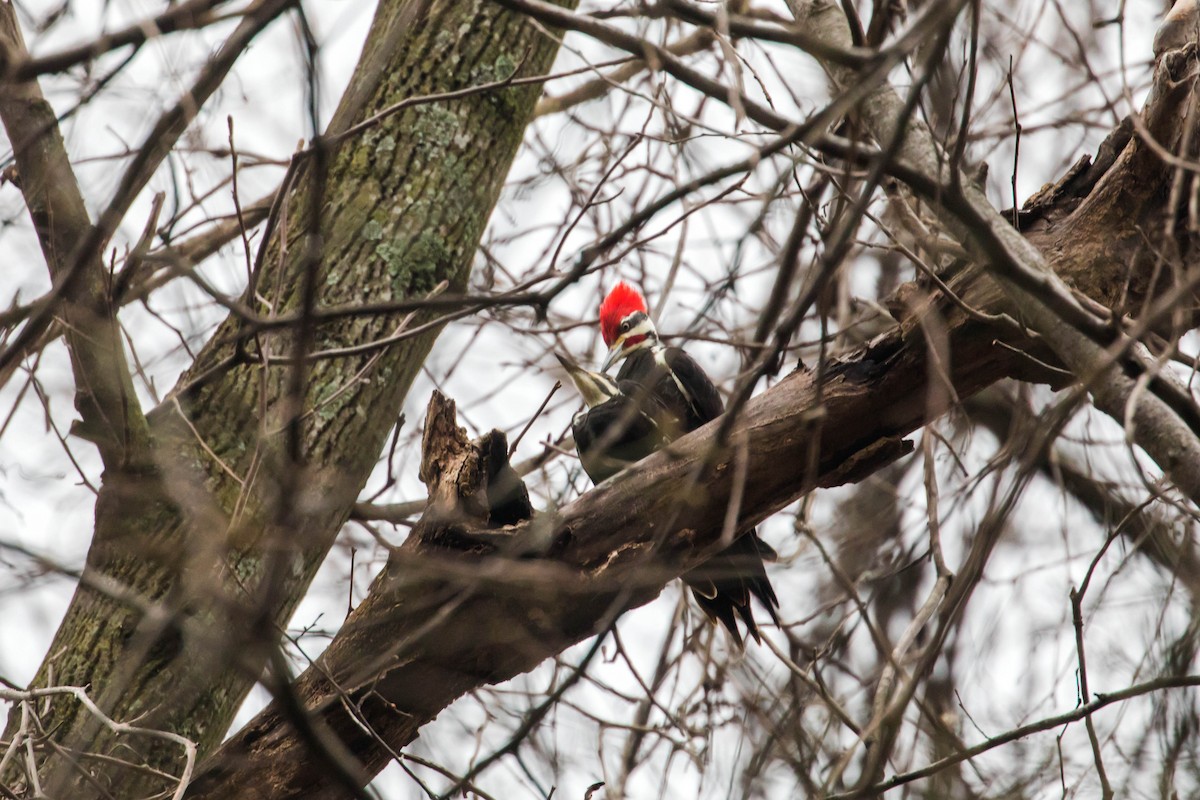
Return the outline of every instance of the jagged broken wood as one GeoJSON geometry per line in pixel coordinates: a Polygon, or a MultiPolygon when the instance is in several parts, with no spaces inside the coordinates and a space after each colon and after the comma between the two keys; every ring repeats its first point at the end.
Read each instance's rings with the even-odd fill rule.
{"type": "MultiPolygon", "coordinates": [[[[400,747],[451,700],[474,687],[514,676],[610,623],[619,613],[655,598],[666,581],[702,562],[722,530],[724,513],[711,514],[713,499],[729,495],[732,451],[708,459],[711,436],[683,443],[648,460],[653,486],[670,487],[661,493],[640,491],[638,480],[619,476],[558,513],[533,514],[525,488],[507,461],[504,435],[495,430],[472,443],[455,421],[453,403],[435,392],[423,431],[421,477],[429,489],[428,507],[406,542],[395,550],[364,601],[354,610],[331,647],[298,681],[295,691],[318,722],[357,756],[371,775],[391,757],[381,740],[400,747]],[[614,504],[628,508],[631,517],[609,528],[614,504]],[[696,469],[711,461],[696,482],[696,469]]],[[[236,784],[245,797],[278,797],[303,787],[307,796],[339,796],[337,786],[317,778],[281,707],[271,706],[218,752],[193,784],[188,797],[213,796],[236,784]],[[261,781],[242,773],[242,765],[272,763],[272,791],[255,792],[261,781]]],[[[860,447],[850,441],[810,477],[809,486],[828,485],[867,475],[912,449],[903,439],[888,437],[860,447]]],[[[762,415],[746,415],[760,424],[734,433],[761,449],[770,441],[795,464],[806,448],[805,437],[776,435],[787,414],[778,414],[770,425],[762,415]]],[[[861,395],[862,384],[847,380],[851,395],[861,395]]],[[[799,372],[793,380],[811,385],[811,376],[799,372]]]]}

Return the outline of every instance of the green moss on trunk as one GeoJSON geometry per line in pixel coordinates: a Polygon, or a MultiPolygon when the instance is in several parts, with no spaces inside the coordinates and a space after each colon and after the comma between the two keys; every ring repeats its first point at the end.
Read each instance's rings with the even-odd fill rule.
{"type": "MultiPolygon", "coordinates": [[[[140,600],[172,612],[172,618],[151,619],[130,604],[80,586],[34,683],[87,685],[113,718],[173,731],[199,742],[203,754],[219,742],[312,577],[368,477],[411,384],[439,331],[433,330],[370,353],[318,360],[307,365],[298,447],[290,447],[285,435],[295,407],[288,398],[292,366],[237,363],[242,354],[292,355],[294,331],[261,332],[247,338],[246,322],[232,315],[220,327],[179,385],[203,379],[198,389],[175,395],[151,415],[157,470],[135,475],[106,475],[97,506],[96,533],[88,561],[89,575],[129,588],[140,600]],[[301,453],[299,466],[287,453],[301,453]]],[[[529,85],[409,108],[344,141],[329,156],[324,184],[316,187],[311,167],[287,202],[287,225],[276,227],[257,281],[257,298],[245,298],[261,315],[297,313],[303,306],[307,232],[316,229],[323,246],[314,268],[318,306],[423,297],[445,281],[452,292],[465,289],[473,256],[541,88],[529,85]],[[315,226],[307,224],[315,191],[321,212],[315,226]]],[[[336,132],[406,98],[459,89],[513,74],[536,75],[549,70],[558,45],[524,20],[485,0],[382,0],[354,79],[331,127],[336,132]]],[[[182,758],[178,746],[146,738],[115,740],[70,701],[56,701],[43,720],[59,744],[79,752],[113,753],[178,775],[182,758]]],[[[404,315],[373,315],[318,326],[312,341],[317,350],[369,343],[395,334],[404,315]]],[[[93,779],[119,797],[144,796],[164,786],[154,777],[107,762],[86,762],[93,779]]],[[[42,764],[44,784],[52,796],[97,794],[61,756],[47,756],[42,764]]],[[[418,312],[409,326],[426,324],[434,315],[418,312]]]]}

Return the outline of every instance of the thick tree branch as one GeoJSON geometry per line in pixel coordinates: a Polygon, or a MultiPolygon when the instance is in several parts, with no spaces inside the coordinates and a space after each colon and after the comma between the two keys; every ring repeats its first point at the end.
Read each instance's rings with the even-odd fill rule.
{"type": "MultiPolygon", "coordinates": [[[[935,192],[913,187],[982,264],[988,265],[988,275],[999,285],[1014,312],[1046,341],[1059,358],[1091,392],[1096,406],[1121,422],[1132,420],[1130,435],[1192,500],[1200,505],[1200,438],[1176,408],[1156,394],[1138,389],[1138,379],[1157,367],[1129,357],[1137,343],[1113,333],[1109,341],[1096,341],[1091,334],[1103,320],[1088,324],[1089,310],[1082,308],[1040,250],[1002,218],[976,185],[949,171],[954,167],[939,150],[924,125],[903,115],[901,100],[888,84],[879,86],[858,110],[873,136],[884,141],[897,130],[905,131],[896,157],[915,172],[932,176],[935,192]]],[[[1127,227],[1111,228],[1116,209],[1104,198],[1116,189],[1122,196],[1121,214],[1136,219],[1166,174],[1165,166],[1148,148],[1135,142],[1125,149],[1126,156],[1077,212],[1078,224],[1105,225],[1104,241],[1110,245],[1127,227]]],[[[1195,54],[1188,58],[1160,62],[1145,118],[1158,121],[1168,142],[1182,142],[1181,112],[1196,80],[1195,54]]],[[[853,40],[842,9],[830,2],[791,0],[799,23],[837,44],[853,40]]],[[[1077,271],[1082,260],[1096,284],[1109,276],[1076,247],[1066,267],[1077,271]]],[[[857,76],[831,61],[825,66],[838,87],[850,87],[857,76]]],[[[1194,405],[1187,397],[1182,413],[1194,412],[1194,405]]],[[[1171,375],[1162,372],[1156,376],[1170,387],[1171,375]]],[[[978,289],[968,294],[968,303],[979,294],[978,289]]],[[[1077,282],[1084,276],[1071,274],[1077,282]]]]}
{"type": "MultiPolygon", "coordinates": [[[[288,363],[297,351],[294,325],[244,337],[245,321],[230,314],[169,398],[148,416],[155,443],[149,468],[137,475],[106,474],[96,504],[96,528],[86,570],[171,613],[148,617],[82,580],[34,684],[93,685],[97,704],[111,717],[182,734],[196,743],[202,755],[216,745],[277,644],[279,634],[326,554],[372,469],[442,322],[425,312],[345,316],[320,328],[321,346],[347,355],[310,361],[300,395],[288,363]],[[356,349],[411,329],[420,332],[367,352],[356,349]]],[[[390,114],[364,135],[328,147],[328,170],[305,169],[278,203],[280,221],[265,235],[257,282],[243,301],[258,315],[283,314],[311,325],[314,306],[344,306],[366,297],[421,298],[443,286],[462,293],[479,241],[537,98],[537,85],[464,93],[390,114]]],[[[526,20],[480,0],[381,0],[358,67],[327,134],[333,136],[409,98],[460,92],[480,84],[546,74],[558,44],[526,20]]],[[[38,754],[37,770],[52,795],[154,794],[182,767],[179,752],[150,741],[139,752],[113,737],[66,700],[39,710],[54,741],[38,754]],[[98,767],[86,776],[71,753],[94,753],[98,767]]],[[[131,164],[112,208],[119,207],[160,151],[153,144],[131,164]]],[[[244,38],[289,0],[261,0],[238,29],[244,38]]],[[[196,85],[206,97],[231,51],[203,71],[196,85]]],[[[190,112],[162,118],[167,139],[190,112]]]]}

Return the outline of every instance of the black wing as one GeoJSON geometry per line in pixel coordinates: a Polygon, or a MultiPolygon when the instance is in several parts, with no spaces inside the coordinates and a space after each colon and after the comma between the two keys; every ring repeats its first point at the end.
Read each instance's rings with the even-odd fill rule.
{"type": "Polygon", "coordinates": [[[648,349],[636,351],[626,358],[617,376],[618,381],[627,380],[639,383],[647,387],[665,410],[679,421],[680,433],[687,433],[718,417],[723,411],[723,403],[716,387],[696,361],[679,348],[667,347],[656,351],[648,349]]]}
{"type": "Polygon", "coordinates": [[[668,367],[690,395],[689,399],[693,418],[699,423],[686,429],[690,431],[720,416],[724,410],[723,402],[715,385],[695,360],[682,350],[674,347],[668,347],[665,352],[665,357],[668,367]]]}
{"type": "Polygon", "coordinates": [[[576,444],[584,470],[594,483],[599,483],[663,446],[667,440],[653,413],[648,413],[644,406],[653,403],[649,398],[641,400],[624,393],[627,387],[622,384],[622,393],[599,405],[577,415],[572,426],[576,444]]]}

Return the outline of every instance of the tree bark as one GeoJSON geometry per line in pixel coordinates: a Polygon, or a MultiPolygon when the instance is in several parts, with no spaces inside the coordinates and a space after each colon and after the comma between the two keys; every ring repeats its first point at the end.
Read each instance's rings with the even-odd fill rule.
{"type": "MultiPolygon", "coordinates": [[[[242,304],[261,319],[231,313],[162,406],[150,413],[151,460],[106,467],[85,574],[34,683],[86,685],[109,716],[186,735],[206,751],[219,742],[367,480],[413,380],[440,329],[431,313],[364,315],[317,321],[316,308],[370,300],[416,298],[465,288],[475,251],[541,87],[505,87],[456,99],[415,104],[345,138],[338,134],[401,101],[503,80],[545,74],[557,52],[557,42],[524,19],[483,0],[384,0],[380,4],[353,80],[324,139],[309,150],[273,220],[270,237],[242,304]],[[331,351],[376,343],[404,331],[409,335],[383,347],[340,355],[331,351]],[[290,314],[300,323],[271,329],[257,323],[290,314]]],[[[166,743],[118,740],[71,700],[56,700],[42,719],[59,746],[41,762],[42,785],[50,794],[142,796],[170,785],[140,768],[143,764],[178,775],[179,749],[166,743]],[[75,758],[77,753],[114,754],[135,766],[75,758]]]]}

